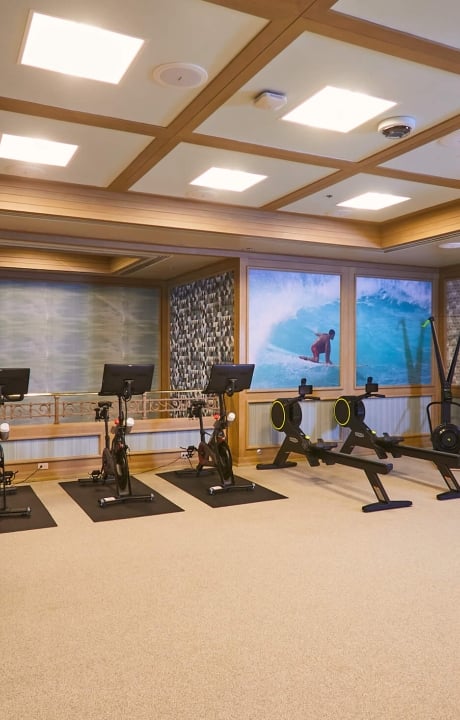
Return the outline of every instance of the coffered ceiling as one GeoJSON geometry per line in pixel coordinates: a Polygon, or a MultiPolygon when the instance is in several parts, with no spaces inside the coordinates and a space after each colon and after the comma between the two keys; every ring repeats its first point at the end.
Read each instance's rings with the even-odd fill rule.
{"type": "Polygon", "coordinates": [[[460,263],[460,250],[439,249],[441,240],[460,240],[460,5],[457,0],[385,0],[191,0],[71,1],[47,0],[3,2],[0,30],[0,133],[46,138],[79,146],[67,168],[0,158],[0,267],[129,277],[142,280],[168,280],[230,257],[282,255],[439,267],[460,263]],[[21,65],[20,56],[31,11],[94,25],[145,40],[140,51],[118,86],[21,65]],[[285,114],[327,85],[391,100],[395,106],[346,133],[303,126],[282,120],[285,114]],[[245,192],[206,189],[190,182],[212,166],[260,174],[266,178],[245,192]],[[350,209],[339,204],[367,191],[408,197],[405,201],[377,211],[350,209]],[[402,139],[387,139],[378,129],[379,122],[391,117],[410,117],[415,129],[402,139]],[[266,91],[286,97],[280,108],[255,105],[254,98],[266,91]]]}

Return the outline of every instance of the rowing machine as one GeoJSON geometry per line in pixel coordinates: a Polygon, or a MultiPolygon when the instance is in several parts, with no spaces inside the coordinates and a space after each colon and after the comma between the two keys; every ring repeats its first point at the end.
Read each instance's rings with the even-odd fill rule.
{"type": "Polygon", "coordinates": [[[349,454],[332,451],[338,444],[334,442],[325,442],[322,438],[313,443],[304,433],[300,427],[302,416],[300,402],[304,400],[320,400],[310,396],[313,387],[306,385],[304,378],[299,387],[299,396],[293,399],[279,398],[273,402],[271,410],[271,421],[274,428],[280,432],[284,432],[286,436],[272,464],[257,464],[257,469],[261,470],[294,467],[298,463],[287,460],[291,452],[304,455],[311,467],[319,466],[321,462],[327,465],[340,464],[363,470],[377,498],[377,502],[372,503],[362,506],[363,513],[411,506],[413,502],[406,500],[397,501],[390,499],[384,487],[379,475],[389,473],[393,467],[391,463],[384,463],[359,457],[353,457],[349,454]]]}
{"type": "Polygon", "coordinates": [[[403,436],[393,436],[386,433],[379,437],[365,422],[365,407],[362,399],[376,397],[385,397],[378,393],[378,385],[369,377],[363,394],[356,396],[342,396],[337,399],[334,406],[334,418],[341,427],[349,428],[350,432],[339,452],[350,454],[356,446],[372,449],[379,459],[385,459],[389,454],[395,458],[407,456],[430,461],[438,468],[449,490],[437,495],[437,499],[442,500],[460,498],[460,487],[450,468],[460,468],[460,455],[455,455],[451,453],[405,445],[403,436]]]}

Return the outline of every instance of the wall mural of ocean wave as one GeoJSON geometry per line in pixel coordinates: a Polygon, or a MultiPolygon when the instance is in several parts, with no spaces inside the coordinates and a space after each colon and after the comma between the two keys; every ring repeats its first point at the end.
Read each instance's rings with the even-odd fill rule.
{"type": "Polygon", "coordinates": [[[372,376],[377,383],[388,386],[431,384],[431,352],[432,348],[430,328],[422,325],[431,314],[432,300],[432,284],[428,281],[365,277],[356,277],[356,356],[357,360],[356,377],[357,386],[364,385],[368,376],[372,376]]]}
{"type": "Polygon", "coordinates": [[[306,376],[315,387],[333,387],[339,385],[340,355],[340,305],[341,279],[339,275],[278,270],[248,269],[248,359],[255,364],[252,389],[292,389],[298,387],[301,378],[306,376]]]}

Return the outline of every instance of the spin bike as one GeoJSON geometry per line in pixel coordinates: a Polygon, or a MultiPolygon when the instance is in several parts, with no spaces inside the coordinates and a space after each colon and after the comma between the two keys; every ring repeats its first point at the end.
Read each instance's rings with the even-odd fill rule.
{"type": "MultiPolygon", "coordinates": [[[[7,402],[15,402],[23,400],[28,388],[30,369],[26,368],[4,368],[0,370],[0,406],[7,402]]],[[[4,453],[2,445],[0,443],[0,478],[1,494],[0,517],[20,516],[27,517],[31,515],[31,507],[17,508],[9,508],[7,505],[7,495],[15,494],[16,490],[11,484],[16,474],[16,471],[5,471],[4,453]]],[[[9,423],[2,423],[0,426],[0,440],[7,440],[9,436],[9,423]]]]}
{"type": "Polygon", "coordinates": [[[105,429],[104,438],[105,443],[103,447],[101,468],[97,470],[93,470],[90,474],[89,478],[81,478],[77,481],[82,484],[89,483],[104,483],[109,479],[115,478],[115,473],[111,445],[109,429],[109,412],[113,402],[107,401],[101,401],[95,409],[95,420],[104,422],[105,429]]]}
{"type": "MultiPolygon", "coordinates": [[[[216,415],[212,431],[210,435],[204,427],[203,412],[207,404],[205,400],[192,400],[188,413],[189,417],[195,417],[199,419],[200,437],[200,442],[197,448],[193,446],[187,449],[190,457],[196,450],[198,458],[198,463],[195,469],[196,477],[200,476],[205,467],[211,468],[216,471],[219,477],[220,484],[209,487],[207,492],[211,495],[218,493],[239,490],[255,490],[255,483],[236,484],[233,469],[232,455],[227,440],[227,428],[235,419],[235,413],[227,413],[225,403],[225,396],[231,397],[234,393],[249,388],[252,380],[254,365],[238,365],[222,364],[212,366],[209,381],[204,393],[218,395],[219,403],[219,411],[216,415]]],[[[185,473],[178,470],[179,474],[185,473]]]]}
{"type": "MultiPolygon", "coordinates": [[[[141,394],[150,389],[154,366],[110,365],[105,364],[101,395],[112,394],[118,394],[118,417],[115,423],[115,432],[110,447],[110,451],[103,454],[103,465],[102,472],[113,472],[115,483],[115,495],[98,499],[99,505],[103,508],[110,505],[136,501],[154,501],[154,493],[142,494],[133,494],[131,484],[131,478],[128,458],[129,448],[126,441],[126,436],[130,431],[133,425],[128,423],[127,405],[133,394],[141,394]],[[148,368],[147,375],[150,379],[150,384],[145,382],[144,371],[148,368]]],[[[108,413],[111,403],[100,403],[100,410],[105,418],[106,426],[108,431],[108,413]]],[[[106,438],[106,446],[108,443],[108,432],[106,438]]]]}
{"type": "MultiPolygon", "coordinates": [[[[0,507],[0,517],[19,516],[29,517],[31,514],[31,507],[17,508],[7,508],[7,495],[15,494],[16,488],[10,484],[15,477],[16,471],[6,471],[4,465],[4,453],[2,445],[0,445],[0,483],[2,490],[2,499],[0,507]]],[[[3,437],[2,437],[2,439],[8,439],[3,437]]],[[[2,433],[3,435],[7,433],[2,433]]]]}

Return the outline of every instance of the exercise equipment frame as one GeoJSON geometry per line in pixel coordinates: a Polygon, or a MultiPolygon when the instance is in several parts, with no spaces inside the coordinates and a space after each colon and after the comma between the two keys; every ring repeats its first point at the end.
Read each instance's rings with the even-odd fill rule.
{"type": "Polygon", "coordinates": [[[203,390],[205,395],[218,395],[219,413],[215,416],[213,428],[209,437],[204,425],[203,412],[207,404],[205,399],[192,400],[189,410],[189,417],[196,417],[199,421],[200,442],[197,448],[193,446],[187,447],[187,454],[190,459],[196,450],[198,458],[198,463],[195,469],[180,470],[175,472],[178,476],[191,475],[198,477],[207,470],[209,472],[217,471],[221,484],[209,486],[208,493],[212,495],[224,492],[237,491],[250,491],[255,489],[255,483],[237,484],[234,477],[232,456],[227,437],[227,430],[230,422],[225,403],[225,396],[231,397],[233,394],[249,388],[251,383],[254,369],[254,364],[224,364],[212,365],[207,387],[203,390]]]}
{"type": "Polygon", "coordinates": [[[408,500],[391,500],[379,476],[390,472],[393,467],[391,463],[384,463],[358,457],[354,457],[348,454],[334,451],[337,443],[318,439],[313,443],[300,427],[302,416],[300,402],[304,400],[320,400],[316,397],[308,397],[312,391],[312,386],[306,384],[302,378],[298,398],[279,398],[273,402],[271,410],[271,419],[274,429],[280,432],[284,432],[286,436],[276,455],[273,463],[269,464],[260,463],[255,467],[260,470],[294,467],[298,463],[288,460],[290,453],[304,454],[310,466],[319,466],[321,462],[327,465],[341,464],[363,470],[378,501],[362,506],[362,511],[366,513],[411,506],[412,502],[408,500]]]}
{"type": "Polygon", "coordinates": [[[395,436],[385,433],[380,436],[365,423],[365,407],[363,400],[367,398],[380,398],[385,396],[378,393],[378,385],[369,377],[363,394],[355,396],[342,396],[337,399],[334,406],[334,418],[339,425],[350,430],[349,434],[340,449],[341,453],[351,454],[356,446],[372,449],[379,459],[386,459],[389,453],[394,458],[407,456],[432,462],[441,474],[449,490],[436,495],[438,500],[443,500],[460,498],[460,487],[453,473],[451,468],[460,468],[460,456],[427,448],[421,448],[404,444],[402,436],[395,436]]]}
{"type": "Polygon", "coordinates": [[[77,481],[81,484],[90,484],[100,483],[104,484],[108,481],[115,479],[115,473],[112,454],[109,427],[109,415],[112,405],[112,401],[101,401],[95,409],[95,421],[104,421],[104,445],[101,462],[101,468],[91,472],[88,478],[81,478],[77,481]]]}
{"type": "MultiPolygon", "coordinates": [[[[30,372],[30,368],[2,368],[0,371],[0,406],[7,402],[15,402],[22,401],[28,390],[30,372]]],[[[8,508],[7,503],[7,495],[15,492],[11,487],[7,488],[15,474],[13,471],[5,471],[3,446],[0,443],[0,483],[2,490],[1,495],[2,499],[0,507],[0,517],[20,516],[27,517],[31,515],[31,507],[17,508],[8,508]]]]}
{"type": "Polygon", "coordinates": [[[133,394],[141,394],[150,390],[153,373],[153,365],[144,366],[105,364],[100,395],[117,394],[118,398],[118,415],[116,427],[110,450],[116,490],[115,495],[98,499],[98,504],[103,508],[109,505],[131,502],[150,501],[154,500],[153,492],[146,494],[134,494],[132,491],[128,457],[129,449],[126,440],[126,435],[129,431],[126,423],[127,419],[127,404],[133,394]]]}

